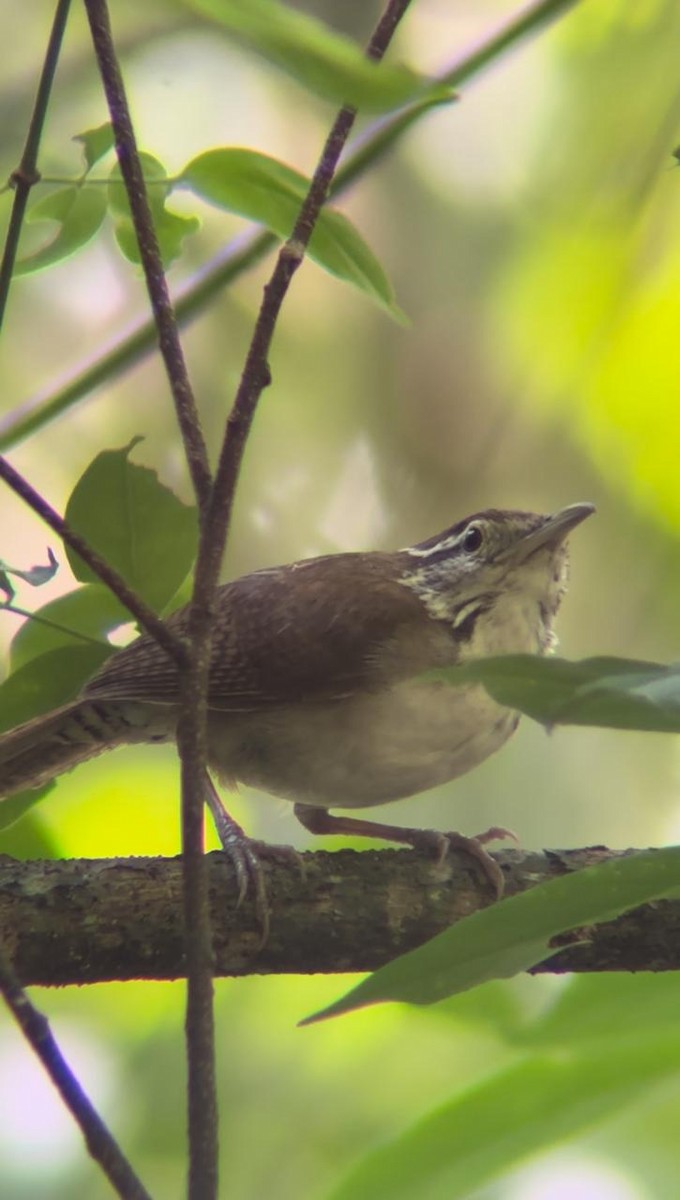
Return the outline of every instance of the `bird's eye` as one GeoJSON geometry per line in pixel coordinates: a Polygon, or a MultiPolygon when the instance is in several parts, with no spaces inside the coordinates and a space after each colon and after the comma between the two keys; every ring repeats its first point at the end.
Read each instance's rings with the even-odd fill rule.
{"type": "Polygon", "coordinates": [[[465,533],[462,542],[462,546],[465,551],[470,553],[474,552],[480,548],[483,542],[483,535],[479,526],[475,525],[471,525],[465,533]]]}

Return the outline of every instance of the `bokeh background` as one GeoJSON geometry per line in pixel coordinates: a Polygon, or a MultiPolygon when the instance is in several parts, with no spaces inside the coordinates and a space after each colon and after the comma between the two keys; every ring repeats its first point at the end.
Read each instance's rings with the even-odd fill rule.
{"type": "MultiPolygon", "coordinates": [[[[396,547],[424,538],[480,507],[501,506],[548,511],[577,500],[593,499],[599,511],[572,539],[572,584],[560,618],[561,651],[570,658],[602,653],[666,661],[677,657],[680,590],[678,447],[680,439],[680,171],[672,153],[680,139],[680,7],[663,1],[590,0],[477,76],[455,105],[431,112],[341,203],[384,263],[411,324],[400,327],[353,290],[308,263],[295,280],[270,356],[274,384],[263,396],[245,463],[224,577],[289,559],[336,550],[396,547]]],[[[350,1164],[452,1094],[514,1058],[480,1001],[429,1010],[375,1009],[301,1032],[294,1023],[344,988],[344,979],[255,979],[217,982],[224,1196],[321,1197],[350,1164]]],[[[515,828],[527,846],[643,846],[673,842],[680,828],[680,758],[675,738],[564,728],[550,736],[525,720],[512,743],[470,776],[392,809],[393,820],[473,832],[496,822],[515,828]]],[[[246,144],[311,171],[333,111],[178,4],[121,2],[113,11],[140,143],[174,171],[203,148],[246,144]]],[[[38,994],[69,1054],[154,1196],[182,1196],[185,1170],[181,985],[137,984],[38,994]]],[[[14,286],[3,339],[1,424],[17,407],[55,391],[145,312],[143,285],[106,234],[74,259],[14,286]]],[[[170,750],[125,751],[84,766],[57,786],[48,803],[0,839],[9,853],[105,856],[179,851],[178,779],[170,750]]],[[[649,1200],[676,1196],[680,1080],[641,1096],[638,1105],[475,1193],[477,1200],[649,1200]]],[[[151,357],[9,452],[12,460],[59,510],[95,453],[145,436],[134,455],[188,499],[187,483],[162,370],[151,357]]],[[[8,1019],[0,1025],[0,1193],[8,1200],[109,1195],[80,1140],[8,1019]]],[[[185,331],[188,360],[213,448],[232,397],[270,261],[246,274],[185,331]]],[[[518,11],[508,0],[420,0],[403,23],[393,53],[425,72],[442,72],[518,11]]],[[[0,23],[5,55],[0,86],[0,176],[6,177],[18,160],[52,12],[46,0],[20,6],[1,0],[0,23]]],[[[44,175],[74,177],[81,167],[74,135],[107,119],[82,15],[75,7],[41,155],[44,175]]],[[[49,536],[12,495],[2,495],[0,556],[15,566],[44,562],[49,536]]],[[[175,206],[202,215],[202,228],[170,275],[175,289],[246,225],[182,196],[175,206]]],[[[254,835],[303,846],[309,841],[283,803],[248,793],[233,799],[233,813],[254,835]]],[[[377,6],[329,2],[311,10],[365,41],[377,6]]],[[[564,981],[524,979],[507,985],[507,994],[530,1013],[550,1004],[564,981]]],[[[21,600],[39,604],[73,586],[65,563],[50,586],[21,600]]],[[[6,647],[20,621],[0,613],[0,638],[6,647]]]]}

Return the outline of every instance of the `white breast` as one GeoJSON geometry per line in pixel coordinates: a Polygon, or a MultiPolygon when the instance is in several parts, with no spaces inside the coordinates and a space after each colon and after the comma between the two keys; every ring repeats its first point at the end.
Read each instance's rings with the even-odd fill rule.
{"type": "Polygon", "coordinates": [[[350,808],[377,805],[411,795],[449,781],[473,768],[504,744],[517,725],[517,714],[496,704],[480,686],[451,687],[444,684],[407,682],[385,691],[342,702],[294,706],[260,715],[257,722],[230,717],[228,731],[223,720],[210,727],[210,764],[222,775],[294,802],[324,807],[350,808]]]}

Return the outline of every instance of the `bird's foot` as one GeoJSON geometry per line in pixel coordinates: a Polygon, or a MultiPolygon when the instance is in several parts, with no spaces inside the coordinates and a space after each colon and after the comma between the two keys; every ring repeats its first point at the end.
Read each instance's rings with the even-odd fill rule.
{"type": "Polygon", "coordinates": [[[443,833],[433,830],[403,827],[361,819],[330,814],[327,810],[305,805],[295,804],[295,816],[308,831],[317,834],[344,834],[350,836],[363,836],[382,839],[408,845],[433,855],[441,865],[450,849],[463,851],[472,858],[497,898],[501,898],[505,889],[505,882],[502,870],[497,862],[483,847],[490,841],[508,838],[519,841],[514,833],[501,827],[493,827],[474,837],[468,837],[456,832],[443,833]]]}
{"type": "Polygon", "coordinates": [[[503,897],[505,890],[505,878],[502,870],[496,859],[483,847],[491,841],[511,839],[519,845],[519,840],[515,833],[502,827],[493,827],[477,835],[469,837],[456,832],[448,832],[442,835],[444,844],[441,849],[439,862],[443,861],[450,849],[459,850],[469,855],[478,867],[483,877],[489,884],[497,900],[503,897]]]}
{"type": "Polygon", "coordinates": [[[266,944],[270,930],[270,911],[265,874],[261,859],[261,845],[248,837],[242,828],[225,807],[206,773],[205,780],[205,802],[211,814],[220,843],[234,870],[237,888],[236,908],[240,907],[249,892],[253,894],[255,909],[261,931],[260,948],[266,944]]]}

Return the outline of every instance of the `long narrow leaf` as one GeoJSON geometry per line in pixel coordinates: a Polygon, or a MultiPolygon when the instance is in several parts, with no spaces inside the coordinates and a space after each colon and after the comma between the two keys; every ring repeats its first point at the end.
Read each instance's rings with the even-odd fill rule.
{"type": "Polygon", "coordinates": [[[619,913],[667,895],[680,887],[680,847],[634,853],[554,880],[495,904],[466,918],[415,950],[400,956],[360,982],[345,996],[301,1023],[309,1023],[381,1001],[405,1001],[416,1004],[429,1004],[492,979],[509,977],[545,959],[551,953],[550,940],[561,933],[615,918],[619,913]]]}
{"type": "Polygon", "coordinates": [[[585,1052],[533,1058],[496,1075],[476,1087],[463,1092],[405,1132],[398,1140],[368,1155],[330,1195],[327,1200],[414,1200],[462,1200],[527,1156],[601,1122],[633,1102],[658,1081],[680,1073],[680,1037],[652,1034],[621,1046],[611,1044],[603,1051],[590,1045],[585,1052]]]}
{"type": "Polygon", "coordinates": [[[378,65],[367,59],[359,46],[347,37],[332,30],[316,19],[287,5],[269,0],[187,0],[195,10],[208,18],[253,50],[284,70],[304,86],[318,95],[339,104],[347,103],[370,111],[386,111],[404,104],[432,85],[406,68],[385,63],[378,65]]]}

